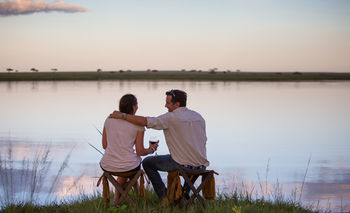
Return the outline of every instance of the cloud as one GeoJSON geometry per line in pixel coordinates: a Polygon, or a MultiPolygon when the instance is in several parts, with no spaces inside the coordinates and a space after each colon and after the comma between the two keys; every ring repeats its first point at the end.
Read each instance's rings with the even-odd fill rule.
{"type": "Polygon", "coordinates": [[[73,13],[78,12],[85,12],[88,10],[84,8],[79,6],[78,6],[67,4],[62,1],[58,1],[50,3],[47,3],[41,0],[37,1],[29,0],[19,0],[13,1],[5,0],[1,2],[0,3],[0,16],[6,16],[17,15],[30,14],[40,12],[50,12],[54,11],[59,12],[73,13]]]}

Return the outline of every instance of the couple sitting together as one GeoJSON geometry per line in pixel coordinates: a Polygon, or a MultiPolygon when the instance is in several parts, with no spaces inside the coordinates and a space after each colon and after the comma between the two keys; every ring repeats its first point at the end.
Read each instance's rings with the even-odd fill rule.
{"type": "MultiPolygon", "coordinates": [[[[149,156],[142,161],[142,166],[150,180],[157,195],[161,199],[167,195],[166,188],[158,171],[175,171],[181,169],[185,171],[204,171],[209,164],[206,153],[206,139],[205,121],[199,113],[191,110],[186,107],[187,95],[184,91],[177,90],[166,91],[166,101],[165,106],[168,110],[168,112],[157,117],[144,117],[135,115],[138,108],[137,98],[131,94],[124,95],[120,100],[119,107],[119,111],[114,111],[105,121],[103,132],[102,143],[105,152],[100,162],[101,167],[104,171],[117,172],[128,172],[140,170],[141,164],[141,157],[152,153],[158,148],[158,144],[149,144],[149,148],[145,149],[143,143],[145,127],[164,131],[166,141],[170,154],[164,155],[149,156]],[[133,147],[136,146],[136,154],[133,147]]],[[[127,179],[118,176],[118,183],[123,184],[127,179]]],[[[118,199],[119,193],[116,189],[114,199],[115,203],[118,199]]]]}

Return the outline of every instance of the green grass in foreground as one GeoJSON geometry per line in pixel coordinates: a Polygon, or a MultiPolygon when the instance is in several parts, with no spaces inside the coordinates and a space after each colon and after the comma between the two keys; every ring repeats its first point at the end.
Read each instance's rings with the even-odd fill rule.
{"type": "Polygon", "coordinates": [[[27,73],[23,72],[13,73],[0,73],[0,81],[50,81],[73,80],[141,80],[182,80],[195,81],[311,81],[334,80],[350,80],[350,73],[342,73],[320,72],[309,73],[301,72],[198,72],[200,71],[192,72],[170,71],[148,72],[144,71],[126,72],[121,72],[45,72],[27,73]]]}
{"type": "Polygon", "coordinates": [[[30,204],[16,205],[10,205],[1,211],[5,213],[26,212],[26,213],[47,212],[67,213],[74,212],[89,212],[93,213],[98,212],[108,212],[112,213],[117,212],[123,212],[127,213],[136,212],[155,213],[153,212],[166,213],[186,212],[193,213],[201,212],[216,213],[228,212],[237,213],[252,213],[259,212],[263,213],[276,212],[316,212],[304,208],[299,205],[292,202],[280,201],[273,202],[260,199],[254,200],[251,196],[234,194],[230,196],[219,196],[214,200],[210,201],[206,201],[206,208],[203,208],[198,202],[186,209],[183,202],[177,205],[163,206],[153,191],[147,190],[147,195],[145,200],[133,196],[133,199],[136,200],[136,205],[131,205],[127,203],[117,207],[109,206],[105,205],[101,196],[99,195],[89,196],[84,196],[74,201],[58,203],[42,206],[38,206],[30,204]]]}

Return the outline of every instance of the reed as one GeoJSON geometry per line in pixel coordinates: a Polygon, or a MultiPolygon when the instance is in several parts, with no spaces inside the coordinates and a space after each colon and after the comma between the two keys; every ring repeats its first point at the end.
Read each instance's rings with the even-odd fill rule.
{"type": "Polygon", "coordinates": [[[50,203],[54,198],[53,196],[65,168],[67,167],[71,153],[73,148],[65,158],[58,171],[53,179],[48,174],[52,174],[51,169],[52,161],[50,156],[51,152],[50,153],[51,146],[47,145],[39,147],[35,150],[32,158],[25,157],[20,161],[14,159],[12,143],[10,139],[7,145],[7,154],[0,154],[0,184],[1,188],[0,195],[0,208],[12,205],[34,205],[39,204],[39,196],[43,196],[44,190],[49,189],[44,203],[50,203]]]}
{"type": "Polygon", "coordinates": [[[300,192],[299,201],[300,203],[301,201],[302,195],[304,186],[306,179],[306,178],[308,171],[311,159],[311,154],[310,157],[309,157],[305,173],[304,174],[304,175],[301,188],[300,192]]]}

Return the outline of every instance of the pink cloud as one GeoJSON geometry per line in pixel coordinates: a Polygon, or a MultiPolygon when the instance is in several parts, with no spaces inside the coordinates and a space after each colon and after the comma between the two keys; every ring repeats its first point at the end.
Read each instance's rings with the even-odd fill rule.
{"type": "Polygon", "coordinates": [[[18,15],[29,14],[39,12],[50,12],[54,11],[59,12],[73,13],[78,12],[85,12],[88,10],[84,8],[79,6],[78,6],[65,3],[62,1],[47,3],[41,0],[40,1],[24,0],[19,0],[13,1],[5,0],[1,2],[0,3],[0,16],[5,16],[18,15]]]}

